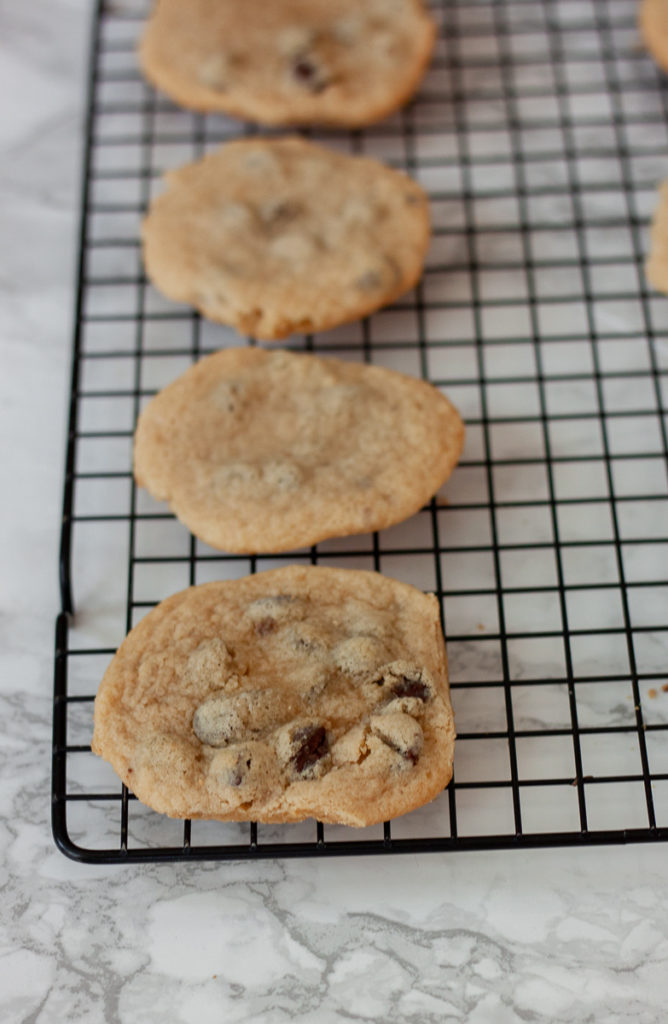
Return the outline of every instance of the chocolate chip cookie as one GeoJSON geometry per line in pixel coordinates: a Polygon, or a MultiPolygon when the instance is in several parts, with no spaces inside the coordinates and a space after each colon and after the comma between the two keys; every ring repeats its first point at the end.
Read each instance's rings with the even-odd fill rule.
{"type": "Polygon", "coordinates": [[[181,105],[201,111],[218,111],[267,124],[321,124],[363,126],[381,119],[405,103],[417,89],[432,54],[436,29],[421,0],[254,0],[246,3],[234,0],[159,0],[149,21],[140,48],[140,63],[147,78],[181,105]]]}
{"type": "Polygon", "coordinates": [[[157,499],[167,501],[177,517],[198,537],[215,548],[241,553],[276,552],[312,545],[325,538],[374,531],[406,519],[419,510],[449,476],[460,457],[464,436],[463,424],[453,405],[432,385],[389,369],[293,352],[246,347],[223,350],[201,360],[157,395],[140,415],[135,437],[135,480],[157,499]]]}
{"type": "Polygon", "coordinates": [[[93,751],[108,760],[136,797],[153,808],[174,817],[285,822],[312,818],[361,827],[402,814],[433,799],[451,778],[455,734],[437,599],[376,573],[316,567],[290,566],[249,577],[193,587],[160,603],[130,632],[107,669],[96,698],[93,751]]]}
{"type": "Polygon", "coordinates": [[[152,283],[171,300],[192,304],[207,317],[268,341],[295,333],[319,331],[361,317],[389,303],[415,284],[420,275],[429,238],[428,202],[422,189],[408,177],[368,158],[346,156],[297,138],[237,140],[167,175],[167,190],[152,203],[142,229],[144,263],[152,283]]]}

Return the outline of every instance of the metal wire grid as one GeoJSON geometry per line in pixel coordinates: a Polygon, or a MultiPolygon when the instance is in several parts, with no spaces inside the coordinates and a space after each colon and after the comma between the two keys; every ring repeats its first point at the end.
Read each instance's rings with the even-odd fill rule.
{"type": "Polygon", "coordinates": [[[668,694],[665,690],[668,592],[665,376],[668,365],[668,303],[648,291],[642,272],[647,223],[668,147],[666,92],[661,75],[638,48],[634,6],[623,0],[444,1],[434,9],[443,27],[432,67],[416,104],[366,132],[308,133],[339,149],[375,155],[417,177],[431,193],[435,236],[423,282],[396,306],[358,324],[293,342],[295,347],[388,365],[430,379],[453,399],[467,419],[467,444],[461,466],[440,494],[413,519],[381,534],[326,542],[310,550],[271,558],[226,556],[201,544],[131,482],[131,437],[136,417],[145,400],[202,354],[238,341],[234,334],[160,298],[141,275],[138,222],[164,171],[247,129],[221,117],[195,115],[176,109],[142,82],[133,55],[147,3],[125,0],[98,8],[93,30],[80,255],[61,557],[62,611],[57,620],[53,752],[53,825],[59,848],[77,859],[105,861],[320,855],[645,841],[668,838],[668,694]],[[441,595],[459,734],[453,783],[433,804],[382,827],[358,830],[315,824],[276,826],[171,821],[142,807],[90,751],[93,699],[101,674],[124,634],[155,602],[191,583],[245,574],[293,561],[378,569],[441,595]]]}

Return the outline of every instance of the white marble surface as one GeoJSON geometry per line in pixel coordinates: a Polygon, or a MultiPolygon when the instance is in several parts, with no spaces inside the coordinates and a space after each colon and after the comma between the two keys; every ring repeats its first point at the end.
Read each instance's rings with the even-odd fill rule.
{"type": "Polygon", "coordinates": [[[2,438],[1,565],[1,812],[0,1019],[6,1024],[97,1024],[257,1022],[409,1021],[505,1024],[522,1021],[656,1024],[665,1021],[668,1002],[668,871],[666,846],[337,860],[103,868],[72,864],[52,846],[49,823],[52,633],[57,604],[56,569],[73,287],[77,192],[88,4],[83,0],[1,0],[0,5],[0,360],[0,434],[2,438]]]}

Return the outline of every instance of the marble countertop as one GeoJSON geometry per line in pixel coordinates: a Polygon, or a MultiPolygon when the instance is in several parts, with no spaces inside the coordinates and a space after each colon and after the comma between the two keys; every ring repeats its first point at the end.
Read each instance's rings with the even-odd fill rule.
{"type": "Polygon", "coordinates": [[[93,867],[69,862],[52,844],[49,821],[53,625],[58,603],[56,571],[72,315],[82,114],[89,6],[84,0],[33,0],[30,4],[0,3],[0,223],[0,354],[5,371],[0,380],[0,413],[4,486],[0,512],[2,555],[1,658],[2,768],[0,841],[3,906],[0,927],[0,1016],[4,1023],[132,1024],[156,1020],[193,1024],[248,1022],[412,1021],[506,1024],[521,1021],[657,1024],[665,1020],[668,997],[668,874],[666,845],[248,863],[93,867]]]}

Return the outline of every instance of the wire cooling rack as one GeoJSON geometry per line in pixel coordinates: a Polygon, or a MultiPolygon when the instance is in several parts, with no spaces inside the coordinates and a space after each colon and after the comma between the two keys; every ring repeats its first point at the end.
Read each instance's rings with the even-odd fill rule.
{"type": "Polygon", "coordinates": [[[656,184],[668,170],[668,95],[663,77],[639,47],[634,5],[624,0],[525,0],[521,2],[447,0],[433,9],[442,26],[433,64],[416,103],[381,124],[361,132],[308,133],[336,149],[373,155],[416,176],[431,194],[434,231],[426,272],[418,288],[393,307],[357,324],[291,342],[296,347],[385,365],[428,378],[452,398],[468,422],[462,465],[432,503],[406,523],[376,535],[334,540],[295,554],[254,558],[226,556],[201,544],[131,481],[131,439],[136,416],[148,398],[202,354],[239,341],[235,334],[161,298],[143,278],[138,242],[139,221],[164,171],[250,129],[219,116],[200,116],[177,109],[141,81],[134,50],[148,6],[143,0],[118,0],[101,6],[94,21],[83,189],[80,258],[61,558],[62,611],[57,620],[53,760],[53,819],[56,842],[65,853],[82,860],[110,861],[348,854],[644,841],[668,838],[668,505],[665,391],[668,362],[668,302],[647,289],[642,269],[656,184]],[[130,796],[107,765],[90,754],[94,693],[105,668],[125,633],[154,603],[190,584],[258,571],[289,561],[377,569],[442,597],[458,737],[454,781],[434,803],[383,826],[360,830],[308,823],[286,826],[174,821],[153,813],[130,796]]]}

